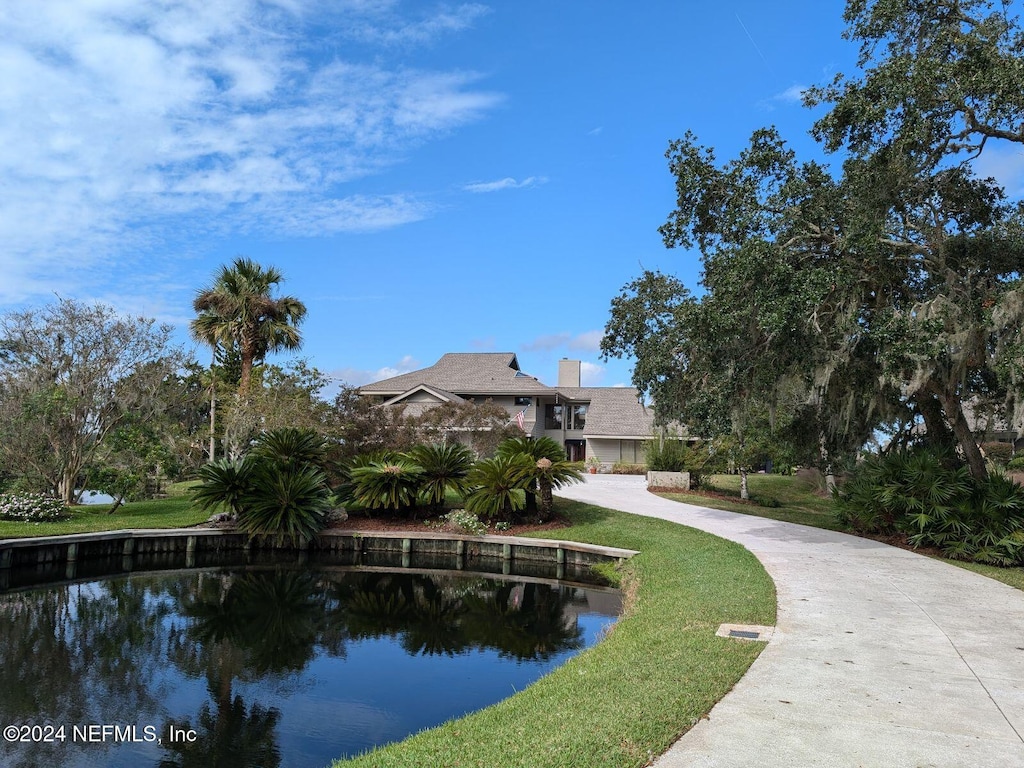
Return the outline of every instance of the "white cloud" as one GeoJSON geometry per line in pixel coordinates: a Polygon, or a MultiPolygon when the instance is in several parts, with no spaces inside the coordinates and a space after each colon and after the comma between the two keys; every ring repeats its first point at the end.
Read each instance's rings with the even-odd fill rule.
{"type": "Polygon", "coordinates": [[[487,182],[475,182],[464,185],[463,190],[475,193],[486,193],[499,191],[507,189],[516,189],[527,188],[540,185],[547,182],[547,178],[540,176],[531,176],[519,181],[511,177],[487,182]]]}
{"type": "Polygon", "coordinates": [[[330,54],[343,19],[377,30],[379,41],[429,38],[464,30],[487,9],[474,5],[418,11],[415,23],[402,21],[391,2],[349,2],[340,8],[310,0],[174,0],[157,4],[122,0],[54,0],[9,5],[0,16],[0,178],[0,239],[6,244],[0,257],[0,302],[14,302],[61,285],[59,276],[74,273],[78,285],[110,258],[150,252],[170,233],[200,241],[211,233],[276,233],[314,235],[395,227],[430,215],[431,208],[407,193],[360,195],[346,184],[403,160],[417,145],[482,117],[502,98],[479,87],[480,76],[469,72],[427,71],[390,63],[379,51],[363,51],[361,62],[330,54]]]}
{"type": "Polygon", "coordinates": [[[534,351],[551,350],[563,347],[572,350],[594,352],[599,351],[601,338],[604,336],[602,331],[594,330],[575,335],[565,332],[540,336],[531,341],[521,345],[521,349],[525,351],[534,351]]]}
{"type": "Polygon", "coordinates": [[[537,337],[532,341],[521,345],[521,349],[525,351],[533,351],[552,350],[567,344],[571,337],[570,333],[560,333],[554,334],[544,335],[537,337]]]}
{"type": "Polygon", "coordinates": [[[373,370],[367,370],[348,367],[335,370],[328,374],[330,378],[339,380],[351,386],[360,386],[415,371],[423,366],[411,355],[406,355],[396,364],[373,370]]]}
{"type": "Polygon", "coordinates": [[[772,100],[789,103],[798,104],[802,104],[803,95],[809,86],[796,84],[779,93],[775,94],[772,100]]]}
{"type": "Polygon", "coordinates": [[[568,345],[569,349],[595,352],[600,350],[600,343],[604,335],[603,331],[597,330],[593,330],[578,335],[569,340],[568,345]]]}
{"type": "Polygon", "coordinates": [[[581,382],[581,386],[600,386],[605,374],[605,367],[584,361],[582,361],[580,374],[581,382]]]}
{"type": "Polygon", "coordinates": [[[489,7],[474,3],[463,4],[451,9],[444,9],[428,17],[408,22],[394,12],[395,2],[358,2],[351,4],[369,14],[369,19],[356,19],[345,26],[345,33],[349,36],[365,42],[396,47],[429,44],[444,35],[461,32],[473,26],[476,21],[490,12],[489,7]]]}

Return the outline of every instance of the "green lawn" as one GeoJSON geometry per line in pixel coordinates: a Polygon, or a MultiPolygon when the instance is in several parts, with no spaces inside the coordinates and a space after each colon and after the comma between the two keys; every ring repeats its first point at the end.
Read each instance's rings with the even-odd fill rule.
{"type": "Polygon", "coordinates": [[[0,520],[0,539],[103,531],[107,530],[186,527],[200,523],[208,519],[209,513],[199,511],[193,508],[191,501],[180,484],[172,487],[168,498],[129,503],[122,506],[113,514],[108,514],[109,505],[84,505],[73,508],[71,519],[59,522],[39,523],[13,522],[0,520]]]}
{"type": "MultiPolygon", "coordinates": [[[[772,475],[749,475],[748,484],[751,495],[762,502],[778,502],[779,506],[763,506],[687,493],[659,493],[665,498],[681,502],[839,531],[845,530],[836,519],[831,498],[821,494],[812,482],[794,476],[772,475]]],[[[979,573],[1024,591],[1024,567],[1006,568],[943,558],[936,558],[953,565],[979,573]]],[[[740,479],[735,475],[714,475],[708,479],[715,488],[738,492],[740,479]]]]}
{"type": "Polygon", "coordinates": [[[503,768],[639,768],[664,751],[730,690],[763,648],[762,644],[719,638],[714,633],[721,623],[775,624],[775,587],[757,560],[744,548],[713,536],[675,524],[560,500],[559,508],[573,520],[573,528],[556,531],[559,538],[640,550],[624,573],[624,588],[631,597],[625,614],[605,640],[517,694],[489,708],[356,759],[334,763],[347,768],[387,768],[408,767],[456,768],[499,765],[503,768]]]}
{"type": "Polygon", "coordinates": [[[831,498],[820,493],[812,482],[796,476],[750,474],[748,478],[748,488],[753,500],[759,503],[744,503],[738,497],[740,482],[739,475],[711,475],[706,480],[714,489],[734,493],[735,500],[708,497],[700,494],[682,493],[660,494],[666,498],[682,502],[834,530],[843,530],[835,517],[831,498]]]}

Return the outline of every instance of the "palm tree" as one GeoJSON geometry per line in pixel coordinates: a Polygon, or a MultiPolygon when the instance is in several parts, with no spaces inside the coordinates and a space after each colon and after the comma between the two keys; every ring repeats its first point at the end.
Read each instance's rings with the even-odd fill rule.
{"type": "Polygon", "coordinates": [[[463,496],[468,492],[469,488],[466,478],[474,462],[474,454],[466,445],[456,442],[438,444],[418,445],[412,448],[407,454],[411,460],[423,469],[420,491],[422,499],[433,512],[439,512],[444,504],[447,492],[451,491],[463,496]]]}
{"type": "Polygon", "coordinates": [[[216,349],[236,347],[241,357],[240,396],[248,390],[254,364],[263,360],[268,353],[284,349],[298,349],[302,344],[298,328],[308,310],[302,302],[291,296],[272,297],[270,291],[284,279],[280,271],[273,267],[265,267],[248,258],[238,256],[230,267],[222,265],[212,286],[199,290],[192,304],[198,316],[190,323],[190,330],[194,338],[216,349]]]}
{"type": "Polygon", "coordinates": [[[524,470],[528,485],[526,514],[531,514],[532,489],[538,488],[540,497],[539,521],[543,522],[550,516],[553,504],[553,489],[574,483],[582,482],[582,474],[579,463],[567,462],[564,449],[554,440],[545,436],[537,438],[519,437],[507,439],[500,444],[496,452],[496,456],[511,457],[518,455],[528,457],[531,463],[530,467],[524,470]]]}
{"type": "Polygon", "coordinates": [[[473,489],[465,498],[466,509],[479,515],[511,522],[514,514],[525,506],[525,489],[530,481],[528,476],[532,466],[530,458],[521,453],[512,455],[498,456],[478,461],[469,474],[467,480],[473,489]]]}

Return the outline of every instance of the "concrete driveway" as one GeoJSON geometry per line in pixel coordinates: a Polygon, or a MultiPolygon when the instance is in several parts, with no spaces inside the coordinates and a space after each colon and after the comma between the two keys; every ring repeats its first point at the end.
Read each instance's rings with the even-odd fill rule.
{"type": "Polygon", "coordinates": [[[647,492],[643,477],[589,474],[585,484],[564,489],[558,495],[619,510],[682,523],[742,544],[757,556],[777,584],[778,624],[767,647],[732,691],[699,723],[654,764],[659,768],[706,766],[843,766],[935,768],[1024,766],[1024,593],[990,579],[911,552],[843,534],[664,500],[647,492]]]}

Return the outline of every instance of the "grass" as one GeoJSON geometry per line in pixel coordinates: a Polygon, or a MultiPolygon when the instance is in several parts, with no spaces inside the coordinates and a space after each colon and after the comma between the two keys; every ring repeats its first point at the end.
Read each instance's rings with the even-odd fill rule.
{"type": "Polygon", "coordinates": [[[0,538],[16,538],[128,529],[165,528],[188,527],[205,521],[210,515],[195,509],[186,493],[190,484],[179,484],[169,487],[167,498],[126,503],[113,514],[108,514],[109,507],[105,505],[84,505],[73,508],[71,519],[59,522],[33,523],[0,520],[0,538]]]}
{"type": "Polygon", "coordinates": [[[693,493],[659,493],[664,497],[676,501],[816,527],[839,531],[844,529],[835,517],[831,499],[821,494],[814,483],[804,478],[792,476],[751,474],[748,478],[748,489],[755,503],[744,503],[739,498],[740,479],[738,475],[714,475],[706,477],[706,482],[715,490],[736,495],[734,500],[693,493]]]}
{"type": "MultiPolygon", "coordinates": [[[[749,475],[748,484],[751,495],[762,502],[778,502],[779,506],[762,506],[719,498],[690,493],[658,493],[662,497],[676,501],[843,532],[851,532],[840,524],[835,515],[832,500],[821,494],[813,483],[801,477],[777,475],[749,475]]],[[[983,575],[1024,591],[1024,567],[1000,567],[935,556],[939,560],[983,575]]],[[[740,478],[735,475],[713,475],[707,479],[714,488],[738,493],[740,478]]]]}
{"type": "Polygon", "coordinates": [[[366,768],[502,766],[506,768],[639,768],[664,751],[727,693],[761,651],[762,644],[719,638],[714,633],[721,623],[775,624],[775,587],[757,560],[744,548],[714,536],[675,524],[560,500],[558,509],[572,520],[573,527],[556,531],[559,538],[640,550],[622,576],[629,603],[624,615],[606,639],[516,695],[486,709],[354,759],[335,763],[335,767],[366,768]]]}

